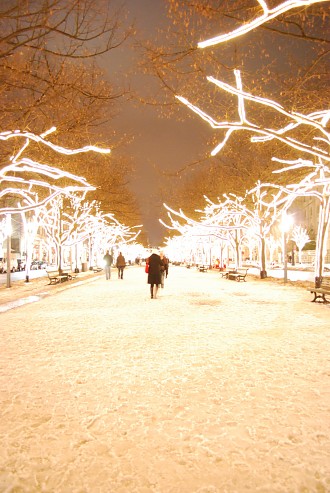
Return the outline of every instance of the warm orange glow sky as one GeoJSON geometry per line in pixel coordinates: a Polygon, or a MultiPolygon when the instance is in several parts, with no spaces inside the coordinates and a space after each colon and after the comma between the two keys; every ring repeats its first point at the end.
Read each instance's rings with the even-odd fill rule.
{"type": "MultiPolygon", "coordinates": [[[[174,177],[169,180],[162,176],[161,170],[175,172],[196,159],[211,132],[209,126],[197,118],[190,119],[184,124],[175,120],[161,119],[156,109],[149,106],[136,108],[133,103],[126,103],[121,106],[121,114],[115,119],[114,125],[118,132],[136,136],[133,141],[125,147],[125,152],[132,157],[137,173],[132,179],[131,187],[137,196],[142,210],[144,226],[148,233],[151,246],[159,245],[167,234],[166,230],[158,221],[163,202],[167,200],[166,195],[166,187],[175,187],[182,180],[178,177],[174,177]],[[165,186],[165,196],[159,191],[165,186]]],[[[135,20],[135,25],[141,36],[152,37],[160,25],[166,21],[164,3],[159,0],[126,0],[126,5],[130,12],[130,20],[135,20]]],[[[133,52],[128,44],[115,51],[116,60],[106,67],[111,78],[115,69],[120,77],[131,68],[132,63],[135,63],[133,52]]],[[[150,78],[142,75],[133,78],[131,82],[132,89],[145,94],[146,87],[150,91],[154,84],[150,78]]],[[[183,107],[182,112],[188,116],[188,111],[183,107]]]]}

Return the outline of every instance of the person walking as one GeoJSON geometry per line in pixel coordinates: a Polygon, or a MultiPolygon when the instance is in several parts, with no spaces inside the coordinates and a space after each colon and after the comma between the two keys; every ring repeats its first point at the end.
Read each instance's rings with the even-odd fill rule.
{"type": "Polygon", "coordinates": [[[165,256],[163,251],[160,252],[161,265],[160,269],[161,279],[161,288],[164,288],[164,281],[167,276],[168,269],[167,268],[167,259],[165,256]]]}
{"type": "Polygon", "coordinates": [[[168,276],[169,266],[169,260],[164,254],[163,262],[165,266],[165,278],[169,277],[168,276]]]}
{"type": "Polygon", "coordinates": [[[110,253],[108,249],[106,252],[106,253],[103,258],[104,264],[105,273],[106,277],[106,280],[110,280],[111,278],[111,266],[113,261],[113,257],[110,253]]]}
{"type": "Polygon", "coordinates": [[[159,254],[157,249],[153,249],[151,255],[148,260],[149,269],[148,270],[148,279],[147,281],[150,286],[151,299],[155,298],[156,300],[159,285],[161,285],[161,270],[162,262],[159,254]]]}
{"type": "Polygon", "coordinates": [[[123,275],[124,269],[126,265],[125,257],[122,254],[122,252],[119,252],[119,254],[117,258],[116,264],[118,271],[118,279],[123,279],[123,275]]]}

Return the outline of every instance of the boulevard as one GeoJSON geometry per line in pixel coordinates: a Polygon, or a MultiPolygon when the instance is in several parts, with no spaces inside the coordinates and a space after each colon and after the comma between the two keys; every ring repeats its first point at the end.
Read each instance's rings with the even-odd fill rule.
{"type": "MultiPolygon", "coordinates": [[[[329,339],[330,305],[311,303],[312,296],[305,288],[249,277],[246,283],[223,279],[215,272],[200,273],[193,269],[172,266],[157,299],[151,300],[143,266],[125,268],[123,280],[118,279],[117,270],[112,268],[112,280],[106,281],[103,273],[76,284],[65,283],[61,286],[48,286],[48,295],[33,303],[11,309],[1,314],[1,344],[0,383],[2,391],[2,418],[0,424],[0,490],[21,492],[94,493],[163,493],[240,492],[286,493],[292,491],[325,492],[330,490],[329,452],[330,448],[329,339]]],[[[39,280],[41,292],[46,289],[39,280]]]]}
{"type": "MultiPolygon", "coordinates": [[[[288,268],[287,275],[288,280],[295,281],[301,280],[302,281],[308,281],[313,282],[315,276],[313,272],[301,269],[297,267],[293,269],[288,268]]],[[[267,271],[269,276],[279,279],[283,279],[284,275],[283,272],[283,268],[272,269],[270,267],[267,271]]],[[[37,270],[31,270],[29,276],[30,280],[42,277],[47,277],[46,269],[41,269],[37,270]]],[[[26,275],[25,271],[10,273],[11,278],[11,282],[25,280],[26,275]]],[[[0,285],[3,285],[7,283],[7,274],[0,274],[0,285]]],[[[258,268],[246,266],[249,268],[249,272],[255,275],[258,275],[258,268]]]]}

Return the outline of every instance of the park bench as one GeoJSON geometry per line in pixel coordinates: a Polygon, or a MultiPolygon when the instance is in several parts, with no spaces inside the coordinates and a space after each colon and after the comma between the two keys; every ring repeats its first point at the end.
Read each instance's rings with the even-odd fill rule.
{"type": "Polygon", "coordinates": [[[226,278],[230,280],[235,280],[239,282],[242,281],[246,282],[246,278],[248,270],[248,268],[240,268],[224,273],[226,278]]]}
{"type": "Polygon", "coordinates": [[[67,280],[72,280],[76,278],[77,276],[77,274],[73,272],[70,268],[63,268],[61,272],[62,275],[66,275],[67,276],[67,280]]]}
{"type": "Polygon", "coordinates": [[[310,288],[307,290],[314,294],[314,298],[311,302],[316,302],[318,299],[320,303],[321,302],[326,303],[330,303],[330,300],[326,300],[326,295],[330,296],[330,277],[321,277],[321,282],[319,287],[310,288]]]}
{"type": "Polygon", "coordinates": [[[67,273],[62,273],[60,274],[58,270],[56,271],[47,271],[47,274],[50,282],[48,283],[51,284],[55,284],[60,283],[66,281],[68,281],[69,278],[67,273]]]}
{"type": "Polygon", "coordinates": [[[208,269],[208,265],[200,264],[202,265],[198,265],[197,267],[200,272],[207,272],[208,269]]]}
{"type": "Polygon", "coordinates": [[[61,273],[57,270],[47,271],[48,279],[49,277],[50,284],[55,284],[74,279],[78,276],[70,270],[72,269],[63,269],[62,268],[61,273]]]}
{"type": "Polygon", "coordinates": [[[93,266],[93,272],[96,273],[101,272],[103,270],[102,267],[97,266],[93,266]]]}

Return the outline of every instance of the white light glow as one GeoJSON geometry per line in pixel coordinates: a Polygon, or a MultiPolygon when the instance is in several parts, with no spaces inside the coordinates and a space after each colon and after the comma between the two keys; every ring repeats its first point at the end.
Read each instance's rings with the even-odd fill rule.
{"type": "Polygon", "coordinates": [[[317,3],[321,3],[329,0],[288,0],[280,4],[276,7],[272,9],[268,7],[266,1],[262,0],[257,0],[263,10],[263,14],[252,20],[244,24],[238,28],[228,33],[220,35],[198,43],[198,48],[204,48],[222,43],[232,39],[234,39],[247,33],[273,19],[290,10],[304,6],[308,6],[317,3]]]}
{"type": "Polygon", "coordinates": [[[308,115],[303,115],[299,113],[286,111],[281,105],[269,99],[255,96],[242,90],[242,84],[239,70],[235,70],[236,88],[216,79],[212,77],[208,77],[207,79],[225,91],[238,97],[238,113],[241,120],[234,122],[219,122],[181,96],[176,96],[179,100],[206,121],[212,128],[225,130],[225,136],[216,147],[212,150],[211,155],[215,156],[224,146],[233,132],[240,130],[247,130],[258,135],[251,138],[251,142],[260,142],[273,139],[278,140],[301,152],[304,152],[330,162],[329,146],[330,142],[330,134],[324,126],[324,122],[326,121],[330,110],[324,111],[314,112],[308,115]],[[247,118],[244,105],[245,99],[271,108],[291,120],[290,123],[279,129],[265,128],[249,122],[247,118]],[[324,149],[314,146],[314,142],[309,143],[303,142],[289,135],[293,130],[297,129],[301,125],[308,125],[321,134],[313,138],[313,142],[317,139],[327,144],[327,148],[324,149]]]}
{"type": "Polygon", "coordinates": [[[18,208],[11,206],[0,208],[0,213],[22,213],[45,205],[61,194],[68,195],[79,193],[81,198],[85,197],[86,192],[96,189],[87,182],[85,178],[73,174],[59,169],[51,165],[41,163],[33,160],[27,157],[23,157],[23,153],[27,152],[31,142],[41,143],[59,153],[67,155],[71,155],[89,151],[101,153],[109,153],[110,149],[102,149],[95,146],[87,146],[77,149],[67,149],[52,143],[44,139],[49,135],[55,131],[57,127],[53,127],[40,135],[36,135],[30,132],[22,132],[19,130],[12,132],[4,132],[0,133],[0,140],[8,140],[12,138],[24,140],[14,156],[10,159],[11,163],[1,169],[0,174],[0,183],[1,187],[0,198],[3,198],[8,195],[16,195],[20,201],[20,205],[18,208]],[[44,198],[35,200],[39,196],[44,198]],[[64,184],[63,178],[67,182],[64,184]],[[38,194],[38,190],[43,192],[38,194]]]}

